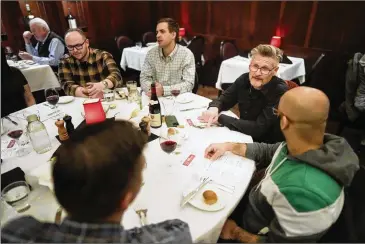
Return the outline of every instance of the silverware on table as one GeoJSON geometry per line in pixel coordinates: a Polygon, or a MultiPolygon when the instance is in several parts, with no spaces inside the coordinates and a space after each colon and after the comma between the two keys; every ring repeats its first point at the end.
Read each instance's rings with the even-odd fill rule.
{"type": "Polygon", "coordinates": [[[210,178],[209,177],[205,177],[201,183],[200,183],[198,187],[197,187],[192,191],[184,197],[181,203],[181,207],[182,207],[187,203],[193,198],[195,197],[195,196],[199,191],[201,189],[208,183],[210,182],[210,178]]]}
{"type": "Polygon", "coordinates": [[[13,124],[17,126],[18,124],[18,123],[14,121],[7,116],[3,117],[8,120],[13,124]]]}

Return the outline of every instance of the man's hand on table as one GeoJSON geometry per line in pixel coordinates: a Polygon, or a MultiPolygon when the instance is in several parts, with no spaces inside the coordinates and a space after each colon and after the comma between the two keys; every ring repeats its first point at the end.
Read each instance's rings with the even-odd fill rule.
{"type": "Polygon", "coordinates": [[[80,86],[76,88],[75,92],[75,96],[78,97],[89,97],[88,91],[87,88],[80,86]]]}
{"type": "Polygon", "coordinates": [[[33,58],[34,57],[30,54],[26,52],[20,51],[19,53],[19,57],[24,60],[32,60],[33,58]]]}
{"type": "Polygon", "coordinates": [[[96,97],[100,96],[100,92],[101,94],[105,88],[105,85],[101,82],[94,83],[90,82],[88,83],[87,84],[87,88],[89,97],[95,98],[96,97]]]}
{"type": "Polygon", "coordinates": [[[216,124],[218,120],[219,114],[218,108],[216,107],[212,107],[207,110],[208,111],[203,112],[201,116],[198,117],[198,119],[202,122],[208,123],[207,126],[208,127],[209,127],[213,124],[216,124]]]}
{"type": "Polygon", "coordinates": [[[247,147],[245,143],[235,143],[228,142],[224,143],[217,143],[209,145],[207,149],[205,151],[205,158],[209,159],[213,161],[216,160],[227,152],[231,152],[234,154],[244,157],[246,156],[246,153],[247,147]]]}

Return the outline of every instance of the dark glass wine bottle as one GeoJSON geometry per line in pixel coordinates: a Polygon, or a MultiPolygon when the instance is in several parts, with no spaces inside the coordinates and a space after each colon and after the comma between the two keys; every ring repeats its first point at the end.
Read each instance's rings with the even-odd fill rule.
{"type": "Polygon", "coordinates": [[[152,83],[151,86],[151,97],[149,106],[149,110],[151,121],[151,127],[153,128],[157,128],[161,127],[162,123],[161,108],[159,101],[157,97],[156,88],[155,83],[152,83]]]}
{"type": "Polygon", "coordinates": [[[66,18],[68,22],[69,28],[77,28],[76,19],[72,16],[70,8],[68,8],[68,16],[67,14],[66,18]]]}
{"type": "Polygon", "coordinates": [[[25,25],[27,30],[30,30],[29,24],[30,20],[34,19],[35,17],[32,13],[30,7],[30,5],[29,4],[25,4],[26,9],[27,13],[27,14],[24,18],[25,25]]]}

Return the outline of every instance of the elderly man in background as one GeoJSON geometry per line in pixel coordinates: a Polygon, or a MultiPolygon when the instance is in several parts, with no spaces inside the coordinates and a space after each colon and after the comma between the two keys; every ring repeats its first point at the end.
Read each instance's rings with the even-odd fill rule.
{"type": "Polygon", "coordinates": [[[108,88],[110,89],[120,87],[122,82],[122,78],[119,70],[112,55],[105,51],[94,49],[89,47],[89,41],[81,29],[76,28],[74,29],[70,29],[66,32],[65,37],[66,46],[70,54],[61,59],[58,71],[60,82],[66,94],[79,97],[103,98],[103,90],[108,88]]]}
{"type": "Polygon", "coordinates": [[[358,158],[344,138],[324,133],[329,111],[329,101],[327,96],[319,90],[307,87],[298,87],[287,92],[282,96],[278,109],[274,111],[280,119],[280,127],[287,141],[274,144],[256,143],[241,144],[237,143],[230,143],[212,144],[206,150],[206,157],[214,160],[229,151],[235,154],[254,160],[258,166],[267,166],[266,174],[260,183],[254,186],[225,224],[220,238],[247,243],[264,242],[317,242],[337,220],[344,205],[344,188],[350,185],[355,174],[359,167],[359,162],[358,158]]]}
{"type": "Polygon", "coordinates": [[[209,126],[214,123],[218,122],[232,130],[238,131],[252,136],[254,141],[275,142],[280,141],[284,138],[280,132],[277,118],[273,113],[273,108],[277,108],[280,98],[289,89],[284,80],[277,77],[276,74],[279,68],[278,66],[283,54],[282,50],[270,45],[259,45],[251,51],[252,59],[249,68],[249,73],[245,73],[238,78],[219,98],[209,104],[209,109],[202,114],[199,118],[202,122],[207,122],[209,126]],[[240,120],[223,114],[219,115],[220,111],[225,111],[230,109],[238,103],[240,114],[240,120]]]}
{"type": "Polygon", "coordinates": [[[179,26],[177,22],[170,18],[164,18],[159,20],[156,29],[158,46],[151,49],[147,54],[140,76],[141,87],[149,96],[150,94],[149,90],[152,82],[156,82],[156,91],[158,96],[170,96],[172,90],[176,89],[180,90],[180,93],[191,92],[194,86],[195,76],[195,62],[193,53],[187,48],[177,44],[179,37],[179,26]]]}
{"type": "Polygon", "coordinates": [[[29,23],[30,28],[31,32],[27,31],[23,32],[23,37],[25,42],[26,52],[20,52],[19,57],[24,60],[32,60],[39,64],[46,64],[51,66],[53,70],[57,71],[58,66],[60,58],[64,55],[65,51],[65,43],[63,39],[59,36],[50,30],[49,26],[43,19],[39,18],[33,18],[29,23]],[[37,41],[36,47],[33,47],[30,40],[33,35],[37,41]]]}

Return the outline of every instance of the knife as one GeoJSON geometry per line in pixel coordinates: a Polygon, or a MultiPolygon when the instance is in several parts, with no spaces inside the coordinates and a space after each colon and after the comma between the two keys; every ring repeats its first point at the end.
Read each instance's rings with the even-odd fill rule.
{"type": "Polygon", "coordinates": [[[4,118],[11,122],[13,124],[17,126],[18,124],[18,123],[14,121],[7,116],[4,117],[4,118]]]}
{"type": "Polygon", "coordinates": [[[204,182],[201,182],[197,188],[196,188],[191,192],[184,197],[181,203],[181,207],[182,207],[193,198],[195,197],[195,196],[201,188],[203,188],[206,184],[210,182],[210,181],[209,177],[206,178],[202,181],[204,182]]]}

